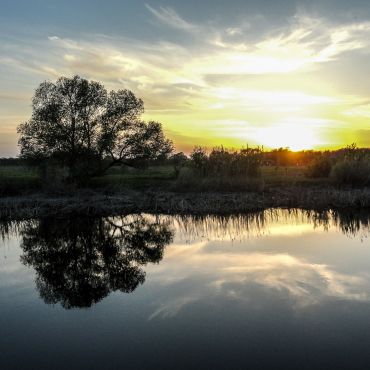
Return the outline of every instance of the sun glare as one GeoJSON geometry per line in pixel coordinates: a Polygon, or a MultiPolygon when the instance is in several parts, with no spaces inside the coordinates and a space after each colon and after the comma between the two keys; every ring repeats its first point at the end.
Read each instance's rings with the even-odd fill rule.
{"type": "Polygon", "coordinates": [[[312,128],[304,127],[299,127],[291,125],[275,125],[277,126],[267,127],[257,129],[255,133],[251,135],[256,142],[268,148],[289,147],[291,150],[296,151],[307,149],[312,149],[320,145],[320,141],[312,128]]]}

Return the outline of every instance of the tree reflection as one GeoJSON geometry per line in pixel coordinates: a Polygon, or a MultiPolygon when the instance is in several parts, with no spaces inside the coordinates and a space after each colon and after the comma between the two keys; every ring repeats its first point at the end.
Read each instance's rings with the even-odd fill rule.
{"type": "Polygon", "coordinates": [[[46,303],[55,304],[59,303],[66,308],[89,307],[115,291],[130,293],[145,281],[145,273],[142,268],[148,263],[158,263],[162,259],[165,246],[172,241],[175,229],[178,239],[187,241],[203,239],[218,240],[235,240],[269,234],[272,227],[282,225],[288,226],[298,224],[312,224],[312,228],[321,228],[328,230],[333,227],[350,237],[359,237],[363,239],[370,235],[370,213],[365,210],[359,212],[337,211],[322,211],[270,209],[263,211],[240,215],[224,216],[159,216],[139,215],[105,218],[53,219],[47,218],[36,221],[4,221],[0,223],[0,240],[13,235],[21,235],[21,245],[23,252],[21,259],[23,263],[35,269],[37,289],[46,303]]]}
{"type": "Polygon", "coordinates": [[[70,219],[66,220],[46,219],[24,223],[21,233],[22,237],[21,247],[24,253],[21,259],[23,263],[34,268],[37,274],[36,281],[37,288],[45,302],[51,304],[60,303],[65,309],[89,307],[115,291],[130,293],[145,281],[145,272],[140,268],[148,263],[157,263],[162,260],[164,248],[172,241],[173,234],[168,222],[143,216],[128,216],[119,218],[91,219],[70,219]]]}

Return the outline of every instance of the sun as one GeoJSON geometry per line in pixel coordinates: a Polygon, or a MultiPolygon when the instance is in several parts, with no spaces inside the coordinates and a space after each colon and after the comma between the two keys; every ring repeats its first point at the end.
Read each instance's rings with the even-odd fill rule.
{"type": "Polygon", "coordinates": [[[321,144],[313,128],[305,127],[299,127],[291,125],[277,125],[275,126],[265,127],[256,129],[256,131],[253,135],[253,139],[261,145],[270,148],[289,147],[291,150],[296,151],[307,149],[313,149],[321,144]]]}

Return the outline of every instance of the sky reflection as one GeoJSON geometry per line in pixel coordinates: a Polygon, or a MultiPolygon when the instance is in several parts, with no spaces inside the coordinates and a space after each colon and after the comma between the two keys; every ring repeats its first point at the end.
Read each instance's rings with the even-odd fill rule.
{"type": "MultiPolygon", "coordinates": [[[[249,218],[239,216],[228,218],[209,217],[196,219],[182,218],[173,219],[176,231],[174,243],[167,248],[164,265],[149,267],[150,280],[162,286],[176,285],[169,298],[153,311],[150,317],[173,317],[185,306],[213,299],[237,300],[249,305],[257,304],[250,291],[251,287],[260,289],[271,296],[284,295],[294,309],[301,309],[309,305],[317,305],[329,299],[336,300],[369,301],[370,275],[364,264],[348,263],[357,254],[357,260],[370,257],[370,249],[366,248],[368,226],[366,222],[357,222],[358,227],[354,233],[347,231],[352,229],[335,214],[320,215],[315,213],[281,210],[271,210],[253,215],[249,218]]],[[[365,264],[370,268],[370,262],[365,264]]]]}
{"type": "Polygon", "coordinates": [[[0,368],[107,369],[121,368],[123,364],[131,369],[187,369],[191,368],[234,369],[249,367],[255,369],[368,369],[370,358],[368,354],[370,309],[370,250],[368,240],[369,214],[356,215],[280,210],[269,210],[264,212],[234,217],[194,217],[135,215],[102,219],[56,220],[36,220],[4,225],[0,248],[0,325],[3,334],[0,339],[0,368]]]}

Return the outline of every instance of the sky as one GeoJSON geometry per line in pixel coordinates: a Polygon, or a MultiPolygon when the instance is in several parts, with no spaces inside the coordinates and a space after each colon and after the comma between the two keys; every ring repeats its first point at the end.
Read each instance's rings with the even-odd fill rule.
{"type": "Polygon", "coordinates": [[[359,146],[370,146],[370,0],[170,0],[166,1],[116,0],[0,0],[0,158],[18,155],[16,126],[30,118],[32,94],[39,84],[46,80],[55,81],[58,77],[77,75],[102,82],[108,90],[129,89],[144,100],[145,110],[144,119],[161,121],[167,135],[175,142],[176,150],[188,152],[196,145],[236,147],[262,145],[266,148],[289,147],[293,150],[310,149],[335,149],[355,142],[359,146]]]}

